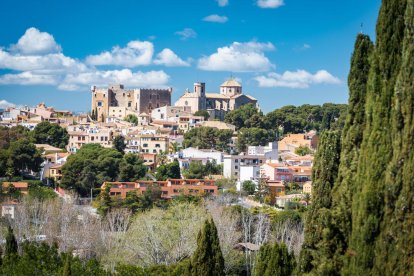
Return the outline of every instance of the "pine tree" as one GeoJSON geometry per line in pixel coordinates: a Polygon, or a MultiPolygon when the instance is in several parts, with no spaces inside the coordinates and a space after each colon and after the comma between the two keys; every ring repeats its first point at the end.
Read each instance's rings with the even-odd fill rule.
{"type": "Polygon", "coordinates": [[[265,275],[280,276],[291,275],[295,267],[295,258],[293,253],[289,253],[287,248],[285,244],[280,244],[276,243],[272,245],[270,244],[265,244],[260,247],[259,253],[257,257],[253,275],[258,276],[265,275]]]}
{"type": "Polygon", "coordinates": [[[313,183],[312,198],[313,200],[306,219],[305,232],[305,239],[300,258],[300,265],[299,270],[303,273],[308,273],[312,271],[316,268],[319,270],[328,274],[335,275],[337,270],[334,264],[325,262],[335,253],[331,251],[334,249],[336,232],[338,231],[332,224],[332,218],[330,210],[332,203],[332,189],[337,177],[340,154],[340,134],[336,131],[324,131],[320,136],[317,152],[315,158],[315,162],[312,175],[313,183]]]}
{"type": "Polygon", "coordinates": [[[13,230],[10,225],[8,228],[6,239],[5,251],[5,255],[6,257],[10,257],[16,255],[17,255],[18,250],[18,246],[17,241],[14,235],[13,230]]]}
{"type": "Polygon", "coordinates": [[[191,263],[191,274],[197,276],[205,276],[224,275],[224,260],[221,249],[216,227],[213,220],[211,219],[205,221],[204,225],[200,231],[198,235],[197,242],[197,248],[192,258],[191,263]]]}

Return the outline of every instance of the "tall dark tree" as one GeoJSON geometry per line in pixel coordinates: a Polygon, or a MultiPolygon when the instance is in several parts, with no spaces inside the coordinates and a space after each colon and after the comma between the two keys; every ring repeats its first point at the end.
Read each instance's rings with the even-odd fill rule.
{"type": "MultiPolygon", "coordinates": [[[[407,0],[383,0],[377,24],[377,39],[372,58],[366,103],[366,116],[354,193],[352,201],[352,231],[349,242],[348,255],[349,257],[344,269],[344,273],[356,275],[399,273],[394,269],[401,268],[409,268],[413,270],[412,253],[408,254],[401,242],[407,242],[412,244],[413,234],[412,229],[405,233],[408,239],[397,238],[398,234],[389,232],[390,224],[394,224],[400,234],[406,223],[412,222],[413,205],[404,199],[409,194],[401,194],[404,181],[397,181],[409,176],[404,169],[406,161],[410,162],[407,153],[413,143],[412,139],[403,137],[412,137],[413,133],[410,129],[411,122],[409,109],[412,105],[412,71],[409,73],[410,61],[409,46],[412,42],[410,37],[413,26],[410,16],[405,17],[413,7],[414,3],[410,0],[407,6],[407,0]],[[400,210],[396,204],[400,199],[409,205],[402,204],[400,210]],[[382,246],[386,244],[397,244],[402,246],[382,246]],[[406,51],[403,57],[404,43],[406,51]],[[397,251],[387,251],[393,248],[397,251]],[[392,216],[400,213],[399,217],[392,216]],[[403,98],[409,102],[402,102],[403,98]]],[[[409,272],[404,269],[403,273],[409,272]]]]}
{"type": "Polygon", "coordinates": [[[11,226],[8,226],[7,231],[5,249],[5,256],[7,257],[11,257],[15,255],[17,255],[18,250],[18,246],[17,241],[13,232],[13,230],[11,226]]]}
{"type": "Polygon", "coordinates": [[[116,136],[115,136],[113,140],[113,148],[120,152],[120,153],[124,154],[124,151],[126,147],[125,140],[124,136],[120,135],[116,136]]]}
{"type": "Polygon", "coordinates": [[[312,204],[308,212],[305,227],[305,239],[300,258],[300,271],[303,273],[313,272],[325,275],[337,275],[339,271],[332,262],[326,262],[336,251],[332,252],[335,248],[335,242],[334,238],[338,230],[333,226],[330,209],[332,205],[332,189],[337,178],[341,147],[340,142],[340,133],[336,131],[325,131],[321,133],[317,152],[315,158],[315,162],[312,174],[313,183],[312,196],[312,204]]]}
{"type": "Polygon", "coordinates": [[[206,220],[203,226],[198,235],[197,242],[197,248],[192,257],[191,262],[191,275],[204,276],[219,276],[224,275],[224,260],[221,249],[216,227],[213,220],[209,219],[210,220],[206,220]]]}
{"type": "Polygon", "coordinates": [[[253,275],[256,276],[268,275],[283,276],[288,275],[292,275],[293,271],[295,267],[295,257],[293,253],[289,253],[287,248],[285,244],[280,244],[276,243],[272,244],[266,243],[261,246],[257,257],[253,275]]]}
{"type": "Polygon", "coordinates": [[[358,162],[365,123],[365,103],[370,66],[370,58],[373,48],[373,44],[367,35],[360,34],[357,37],[351,62],[351,67],[348,79],[349,91],[350,91],[348,113],[342,135],[341,157],[337,180],[333,192],[333,204],[332,213],[336,226],[340,229],[336,233],[338,241],[335,259],[328,262],[339,262],[337,266],[341,266],[341,258],[345,253],[348,243],[348,238],[351,233],[352,227],[352,214],[351,210],[352,204],[352,197],[356,189],[355,184],[358,167],[358,162]]]}

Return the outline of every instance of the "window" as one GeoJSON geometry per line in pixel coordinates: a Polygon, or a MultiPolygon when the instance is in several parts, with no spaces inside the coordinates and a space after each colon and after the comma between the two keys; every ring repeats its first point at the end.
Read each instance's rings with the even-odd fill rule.
{"type": "Polygon", "coordinates": [[[132,102],[128,102],[128,107],[131,107],[132,106],[132,102]]]}
{"type": "Polygon", "coordinates": [[[185,105],[187,106],[188,105],[188,101],[185,101],[185,105]]]}
{"type": "Polygon", "coordinates": [[[101,107],[102,106],[102,102],[100,101],[98,101],[97,104],[98,107],[101,107]]]}
{"type": "Polygon", "coordinates": [[[156,148],[160,148],[160,144],[156,144],[155,146],[156,148]]]}
{"type": "Polygon", "coordinates": [[[146,144],[143,144],[143,147],[148,147],[148,144],[144,143],[146,144]]]}

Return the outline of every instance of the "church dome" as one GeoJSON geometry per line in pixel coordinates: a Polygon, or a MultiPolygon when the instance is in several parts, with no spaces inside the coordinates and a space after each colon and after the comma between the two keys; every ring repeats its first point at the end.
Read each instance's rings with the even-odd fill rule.
{"type": "Polygon", "coordinates": [[[241,84],[235,80],[234,79],[230,79],[226,81],[222,84],[221,83],[221,87],[241,87],[241,84]]]}

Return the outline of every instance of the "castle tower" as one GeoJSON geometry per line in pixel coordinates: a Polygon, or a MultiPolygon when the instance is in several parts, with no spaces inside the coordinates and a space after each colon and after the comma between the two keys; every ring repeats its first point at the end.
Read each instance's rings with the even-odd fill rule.
{"type": "Polygon", "coordinates": [[[194,94],[195,92],[199,100],[198,106],[198,110],[205,110],[206,108],[206,104],[205,87],[205,83],[197,82],[198,83],[194,83],[194,94]]]}

